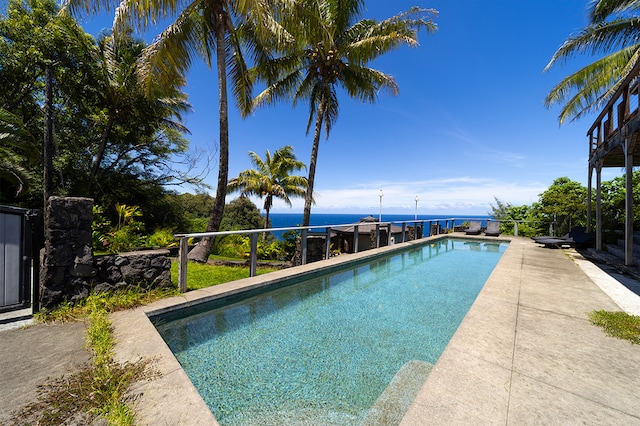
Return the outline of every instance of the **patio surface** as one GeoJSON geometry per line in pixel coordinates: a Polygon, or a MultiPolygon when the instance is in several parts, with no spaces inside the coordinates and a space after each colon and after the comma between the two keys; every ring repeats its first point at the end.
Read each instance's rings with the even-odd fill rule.
{"type": "MultiPolygon", "coordinates": [[[[498,425],[557,424],[640,425],[640,346],[606,336],[601,330],[588,322],[586,314],[594,310],[623,310],[640,315],[640,298],[601,269],[571,251],[543,248],[529,239],[514,238],[451,341],[438,361],[400,425],[498,425]]],[[[154,380],[138,383],[132,391],[136,398],[137,425],[216,425],[214,418],[147,317],[147,313],[174,310],[178,304],[195,303],[250,286],[260,286],[266,279],[273,280],[319,268],[329,268],[343,262],[370,255],[371,251],[336,257],[329,260],[192,292],[133,310],[111,315],[116,339],[116,358],[121,361],[135,361],[142,357],[155,358],[154,366],[162,375],[154,380]]],[[[73,347],[82,349],[84,325],[75,326],[76,333],[59,333],[57,328],[38,325],[24,330],[0,331],[0,365],[5,371],[29,352],[48,358],[56,358],[61,366],[66,359],[73,366],[73,347]]],[[[34,383],[42,383],[51,372],[37,367],[28,371],[30,382],[24,384],[16,374],[0,378],[0,386],[12,392],[0,394],[0,424],[9,400],[14,407],[28,403],[35,393],[34,383]]],[[[397,249],[397,245],[378,249],[382,252],[397,249]]],[[[79,358],[86,359],[86,351],[79,358]]]]}

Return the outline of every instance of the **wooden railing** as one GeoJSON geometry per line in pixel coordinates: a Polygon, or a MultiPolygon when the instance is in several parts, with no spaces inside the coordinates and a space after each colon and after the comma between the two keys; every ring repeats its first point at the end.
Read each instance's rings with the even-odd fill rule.
{"type": "Polygon", "coordinates": [[[604,145],[617,134],[624,126],[638,115],[639,104],[638,91],[638,83],[640,79],[640,61],[621,84],[596,119],[594,123],[587,133],[589,139],[590,149],[590,157],[599,148],[604,145]]]}

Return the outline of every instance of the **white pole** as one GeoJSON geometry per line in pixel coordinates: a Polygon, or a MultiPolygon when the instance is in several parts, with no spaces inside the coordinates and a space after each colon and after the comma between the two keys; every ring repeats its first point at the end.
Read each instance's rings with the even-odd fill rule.
{"type": "Polygon", "coordinates": [[[416,194],[415,201],[415,216],[414,220],[418,221],[417,220],[418,205],[418,201],[419,199],[417,195],[416,194]]]}
{"type": "Polygon", "coordinates": [[[380,207],[379,214],[379,222],[381,222],[382,212],[382,204],[383,192],[381,189],[379,192],[380,207]]]}

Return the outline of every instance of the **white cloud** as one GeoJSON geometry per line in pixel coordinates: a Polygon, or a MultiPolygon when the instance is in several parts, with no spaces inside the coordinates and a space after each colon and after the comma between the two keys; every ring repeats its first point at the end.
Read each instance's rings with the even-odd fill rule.
{"type": "MultiPolygon", "coordinates": [[[[383,190],[382,205],[382,212],[398,214],[415,212],[415,197],[418,196],[418,214],[486,214],[490,209],[490,204],[495,203],[494,196],[513,205],[530,204],[538,199],[538,194],[547,189],[547,185],[535,182],[525,184],[466,176],[462,177],[405,182],[388,182],[362,183],[342,188],[316,188],[316,205],[312,207],[312,212],[321,213],[377,213],[380,208],[379,190],[383,190]]],[[[303,199],[294,199],[292,209],[280,201],[274,202],[273,212],[290,213],[302,211],[304,203],[303,199]]]]}

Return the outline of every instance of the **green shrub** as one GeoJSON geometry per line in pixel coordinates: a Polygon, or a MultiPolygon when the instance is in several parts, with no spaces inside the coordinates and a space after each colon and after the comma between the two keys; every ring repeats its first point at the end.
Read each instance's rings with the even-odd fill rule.
{"type": "Polygon", "coordinates": [[[250,258],[250,238],[247,236],[239,234],[231,234],[218,239],[217,239],[213,249],[213,254],[226,257],[244,259],[250,258]]]}
{"type": "Polygon", "coordinates": [[[258,242],[257,253],[258,259],[265,260],[278,260],[282,261],[286,259],[287,255],[285,248],[282,242],[278,240],[274,240],[270,242],[264,242],[260,241],[258,242]]]}
{"type": "Polygon", "coordinates": [[[149,247],[162,247],[166,248],[179,246],[178,240],[174,236],[174,231],[170,229],[162,229],[154,231],[154,233],[147,237],[146,244],[149,247]]]}

